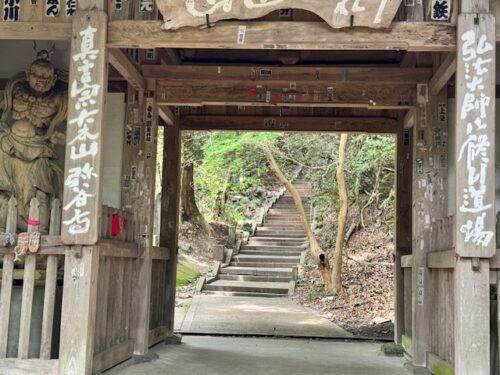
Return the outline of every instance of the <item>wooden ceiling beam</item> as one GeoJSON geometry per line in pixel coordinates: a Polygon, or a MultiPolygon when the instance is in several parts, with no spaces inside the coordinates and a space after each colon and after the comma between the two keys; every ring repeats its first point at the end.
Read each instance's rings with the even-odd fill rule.
{"type": "Polygon", "coordinates": [[[222,22],[210,28],[184,28],[174,31],[166,31],[161,28],[163,21],[110,21],[108,25],[108,47],[113,48],[196,48],[219,49],[260,49],[283,50],[397,50],[420,51],[456,51],[456,26],[443,23],[406,22],[394,22],[388,30],[378,30],[358,28],[334,30],[324,22],[222,22]],[[239,31],[245,26],[245,37],[243,42],[237,38],[239,31]]]}
{"type": "Polygon", "coordinates": [[[168,106],[159,106],[158,109],[159,115],[160,117],[167,125],[172,126],[173,126],[175,121],[175,117],[173,113],[168,106]]]}
{"type": "Polygon", "coordinates": [[[305,117],[268,116],[182,116],[180,119],[180,126],[181,130],[201,131],[216,130],[264,131],[321,132],[344,132],[365,133],[388,134],[396,133],[398,124],[397,119],[388,117],[305,117]]]}
{"type": "Polygon", "coordinates": [[[146,79],[154,79],[166,81],[173,81],[198,80],[215,84],[220,83],[223,79],[226,84],[240,83],[244,81],[268,85],[284,85],[288,86],[292,83],[319,82],[331,83],[338,82],[403,83],[427,83],[432,75],[432,69],[428,68],[373,67],[358,67],[345,66],[335,67],[313,66],[270,66],[262,65],[258,66],[224,65],[171,65],[167,66],[157,65],[142,65],[142,73],[146,79]]]}
{"type": "Polygon", "coordinates": [[[182,80],[177,82],[167,81],[157,81],[155,93],[158,105],[187,106],[214,105],[256,106],[315,107],[358,108],[377,109],[405,109],[413,107],[416,102],[416,84],[381,84],[345,82],[339,83],[301,83],[292,86],[289,82],[285,85],[259,85],[250,80],[236,83],[229,83],[224,80],[215,83],[210,81],[196,80],[182,80]]]}
{"type": "Polygon", "coordinates": [[[0,40],[4,39],[7,40],[50,40],[54,41],[59,40],[70,40],[72,33],[72,24],[70,23],[31,22],[0,22],[0,40]]]}
{"type": "Polygon", "coordinates": [[[118,49],[109,49],[108,59],[110,64],[129,82],[132,87],[138,91],[142,91],[146,90],[146,81],[138,69],[122,51],[118,49]]]}
{"type": "Polygon", "coordinates": [[[455,73],[457,68],[457,60],[455,54],[449,54],[441,64],[429,82],[429,91],[431,95],[438,95],[451,78],[455,73]]]}

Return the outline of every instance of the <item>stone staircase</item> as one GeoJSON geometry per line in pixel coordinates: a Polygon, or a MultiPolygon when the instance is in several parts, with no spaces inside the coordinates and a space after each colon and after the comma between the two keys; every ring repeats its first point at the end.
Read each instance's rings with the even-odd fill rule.
{"type": "MultiPolygon", "coordinates": [[[[248,243],[242,245],[240,251],[232,257],[230,263],[225,267],[220,268],[216,279],[204,285],[202,293],[207,294],[242,296],[281,297],[294,293],[296,268],[300,262],[302,254],[308,247],[308,241],[298,215],[293,199],[289,193],[285,192],[274,204],[266,214],[262,225],[257,227],[255,234],[249,238],[248,243]]],[[[294,185],[301,195],[306,212],[309,213],[308,198],[310,194],[310,184],[301,180],[295,180],[294,185]]]]}

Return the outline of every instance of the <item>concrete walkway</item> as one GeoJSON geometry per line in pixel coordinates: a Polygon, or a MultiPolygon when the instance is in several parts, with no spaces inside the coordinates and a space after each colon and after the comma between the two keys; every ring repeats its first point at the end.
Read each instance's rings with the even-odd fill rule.
{"type": "Polygon", "coordinates": [[[353,336],[338,326],[309,309],[297,304],[289,298],[245,297],[206,295],[195,295],[189,310],[180,329],[180,333],[189,333],[247,335],[287,336],[300,337],[344,338],[353,336]]]}
{"type": "Polygon", "coordinates": [[[160,344],[151,351],[159,357],[147,363],[125,364],[108,372],[112,375],[143,375],[164,374],[187,375],[324,375],[393,375],[410,374],[403,366],[403,358],[384,357],[380,351],[380,343],[316,341],[302,339],[296,340],[260,338],[245,338],[184,336],[181,345],[168,345],[160,344]]]}

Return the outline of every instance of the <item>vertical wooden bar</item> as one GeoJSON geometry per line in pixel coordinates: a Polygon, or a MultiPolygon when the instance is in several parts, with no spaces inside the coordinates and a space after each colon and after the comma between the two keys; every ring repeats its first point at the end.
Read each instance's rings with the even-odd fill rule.
{"type": "Polygon", "coordinates": [[[456,100],[457,100],[455,149],[456,153],[456,206],[455,247],[458,257],[454,274],[455,296],[455,374],[460,375],[470,374],[485,375],[490,374],[490,353],[489,260],[496,252],[495,235],[495,170],[494,156],[495,144],[495,17],[489,13],[489,0],[461,0],[461,13],[458,18],[457,45],[456,100]]]}
{"type": "MultiPolygon", "coordinates": [[[[107,52],[106,47],[107,27],[107,17],[104,11],[76,11],[73,21],[69,83],[70,88],[68,106],[67,142],[66,146],[63,215],[61,238],[64,243],[70,245],[92,245],[97,242],[100,229],[101,213],[101,194],[100,179],[102,166],[101,153],[101,134],[104,118],[104,106],[107,89],[107,52]],[[92,170],[89,178],[83,179],[81,170],[85,165],[92,170]]],[[[89,2],[85,1],[82,5],[89,2]]]]}
{"type": "Polygon", "coordinates": [[[42,327],[41,338],[40,359],[50,359],[52,344],[52,335],[54,319],[54,312],[56,292],[57,276],[57,264],[58,260],[56,255],[49,255],[47,261],[44,301],[42,327]]]}
{"type": "Polygon", "coordinates": [[[143,138],[144,158],[144,186],[145,190],[142,198],[144,206],[145,220],[140,228],[145,228],[146,232],[141,234],[142,238],[140,243],[141,257],[137,262],[138,271],[136,287],[134,291],[135,321],[135,340],[134,353],[138,355],[146,354],[148,350],[149,340],[152,270],[151,247],[152,247],[155,194],[156,160],[157,131],[158,121],[158,110],[152,94],[151,96],[145,100],[144,117],[144,134],[143,138]]]}
{"type": "Polygon", "coordinates": [[[430,295],[428,286],[431,281],[429,271],[426,267],[426,256],[430,243],[431,209],[432,202],[426,197],[428,178],[432,173],[428,157],[428,148],[431,142],[430,133],[430,127],[427,122],[430,115],[428,89],[428,85],[417,85],[418,103],[415,116],[416,118],[413,130],[413,153],[414,157],[413,180],[413,245],[412,292],[412,325],[413,363],[417,366],[425,366],[430,334],[430,295]]]}
{"type": "Polygon", "coordinates": [[[170,335],[173,332],[174,320],[176,279],[178,231],[180,176],[180,157],[181,153],[180,132],[178,122],[173,125],[169,125],[165,126],[165,132],[163,162],[163,171],[162,184],[161,203],[160,246],[167,247],[170,251],[170,257],[167,262],[166,279],[166,308],[163,313],[166,314],[165,321],[170,335]]]}
{"type": "Polygon", "coordinates": [[[97,280],[99,264],[98,246],[82,247],[82,256],[77,258],[70,249],[66,252],[63,296],[62,307],[60,348],[59,357],[59,375],[74,374],[90,374],[92,370],[92,363],[94,352],[94,339],[96,312],[97,280]]]}
{"type": "Polygon", "coordinates": [[[396,244],[395,267],[394,278],[395,276],[395,305],[394,309],[395,313],[395,326],[394,330],[396,343],[401,344],[405,325],[405,309],[404,302],[405,298],[404,277],[404,270],[401,266],[401,257],[411,253],[411,236],[412,218],[411,214],[412,196],[412,145],[413,139],[411,129],[405,128],[405,124],[401,123],[398,130],[397,137],[397,166],[396,189],[397,193],[396,200],[396,244]]]}
{"type": "MultiPolygon", "coordinates": [[[[13,278],[14,255],[8,254],[3,256],[2,279],[0,297],[0,358],[6,358],[7,353],[8,333],[10,317],[10,309],[13,278]]],[[[13,234],[16,232],[17,222],[17,202],[14,197],[11,197],[8,203],[8,210],[6,226],[6,232],[13,234]]]]}
{"type": "MultiPolygon", "coordinates": [[[[27,359],[29,354],[30,331],[31,325],[32,310],[35,282],[36,258],[36,254],[27,253],[25,257],[22,296],[21,312],[19,334],[18,357],[20,359],[27,359]]],[[[30,203],[29,218],[34,221],[39,221],[39,203],[37,199],[33,198],[30,203]]],[[[38,226],[28,224],[28,233],[34,233],[38,228],[38,226]]]]}
{"type": "Polygon", "coordinates": [[[2,277],[0,297],[0,358],[6,358],[7,350],[8,334],[10,314],[11,295],[12,291],[14,255],[8,254],[3,257],[2,277]]]}

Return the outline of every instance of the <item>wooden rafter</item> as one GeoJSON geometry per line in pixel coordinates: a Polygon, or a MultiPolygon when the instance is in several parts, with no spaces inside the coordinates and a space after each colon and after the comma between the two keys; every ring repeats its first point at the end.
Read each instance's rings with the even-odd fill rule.
{"type": "Polygon", "coordinates": [[[0,22],[0,40],[4,39],[15,40],[70,40],[72,27],[71,23],[59,23],[37,22],[0,22]]]}
{"type": "Polygon", "coordinates": [[[420,51],[454,51],[456,47],[456,32],[455,27],[445,23],[394,22],[388,30],[371,30],[356,28],[351,29],[333,30],[325,23],[321,22],[223,22],[209,29],[199,29],[187,28],[171,32],[167,32],[161,29],[162,21],[113,21],[108,24],[108,46],[112,48],[185,48],[232,49],[266,49],[343,50],[397,50],[420,51]],[[238,31],[243,25],[246,31],[244,43],[237,43],[238,31]]]}
{"type": "Polygon", "coordinates": [[[170,66],[154,65],[143,65],[142,71],[145,78],[166,81],[200,80],[212,84],[220,83],[222,79],[226,83],[235,83],[247,85],[253,84],[282,85],[288,86],[292,83],[306,83],[319,82],[332,83],[336,82],[395,83],[421,83],[428,82],[432,74],[432,70],[428,68],[369,67],[352,67],[348,66],[336,67],[323,67],[319,66],[295,67],[243,66],[185,65],[170,66]]]}
{"type": "Polygon", "coordinates": [[[457,64],[457,60],[455,54],[449,54],[442,63],[437,70],[429,82],[429,91],[431,95],[437,95],[444,87],[454,74],[456,70],[457,64]]]}
{"type": "Polygon", "coordinates": [[[121,50],[117,49],[109,49],[109,55],[108,53],[109,62],[130,84],[134,89],[139,90],[146,90],[146,82],[144,78],[140,72],[136,67],[130,60],[121,50]]]}
{"type": "Polygon", "coordinates": [[[276,116],[182,116],[180,119],[181,130],[236,130],[259,131],[308,131],[331,132],[380,133],[388,134],[397,132],[397,120],[389,117],[298,117],[276,116]]]}

